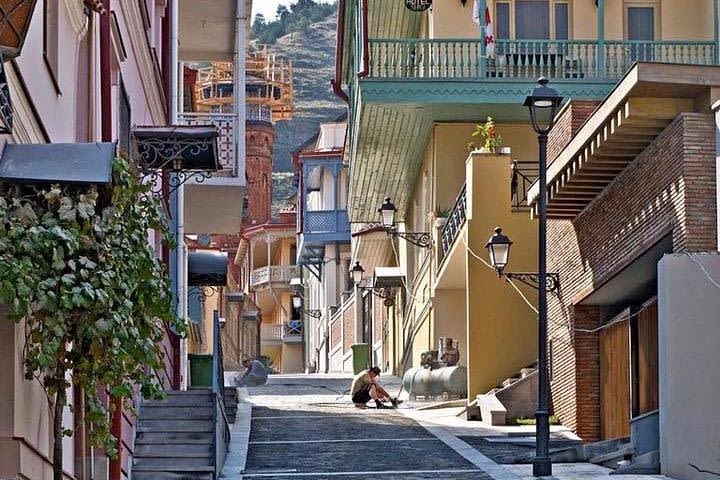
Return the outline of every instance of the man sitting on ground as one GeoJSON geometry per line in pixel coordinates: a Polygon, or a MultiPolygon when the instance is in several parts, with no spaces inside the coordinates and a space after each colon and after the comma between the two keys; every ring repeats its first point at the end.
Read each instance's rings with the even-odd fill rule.
{"type": "Polygon", "coordinates": [[[242,366],[246,369],[244,373],[241,377],[235,379],[238,387],[250,387],[264,385],[267,383],[267,372],[263,364],[258,359],[252,360],[247,358],[242,361],[242,366]]]}
{"type": "Polygon", "coordinates": [[[378,384],[376,379],[380,374],[380,369],[376,366],[362,371],[354,377],[351,388],[352,402],[359,408],[364,408],[368,402],[372,399],[374,400],[378,409],[386,409],[396,407],[400,403],[397,399],[392,397],[378,384]],[[386,405],[382,402],[392,403],[392,407],[386,405]]]}

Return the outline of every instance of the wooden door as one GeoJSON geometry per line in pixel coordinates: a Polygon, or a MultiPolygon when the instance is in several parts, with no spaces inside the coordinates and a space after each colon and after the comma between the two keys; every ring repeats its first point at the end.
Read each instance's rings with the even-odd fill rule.
{"type": "Polygon", "coordinates": [[[637,406],[639,415],[658,409],[658,311],[656,300],[639,312],[637,319],[637,366],[638,378],[637,393],[638,399],[637,406]]]}
{"type": "Polygon", "coordinates": [[[630,432],[631,405],[630,362],[630,330],[628,321],[621,321],[600,331],[600,381],[601,435],[603,439],[610,439],[629,436],[630,432]]]}

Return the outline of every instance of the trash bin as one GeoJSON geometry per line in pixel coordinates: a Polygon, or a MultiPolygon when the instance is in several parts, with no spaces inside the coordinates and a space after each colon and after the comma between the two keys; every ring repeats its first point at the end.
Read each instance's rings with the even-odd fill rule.
{"type": "Polygon", "coordinates": [[[189,354],[188,356],[190,363],[190,387],[212,387],[212,355],[202,354],[189,354]]]}
{"type": "Polygon", "coordinates": [[[363,370],[369,367],[369,344],[365,343],[358,343],[351,346],[352,351],[353,363],[353,368],[354,374],[357,374],[363,370]]]}

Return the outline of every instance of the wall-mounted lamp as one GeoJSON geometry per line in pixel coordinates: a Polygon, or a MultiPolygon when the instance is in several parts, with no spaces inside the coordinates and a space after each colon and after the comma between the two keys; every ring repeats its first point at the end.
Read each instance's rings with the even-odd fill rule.
{"type": "Polygon", "coordinates": [[[381,224],[389,236],[398,237],[402,238],[412,244],[422,248],[430,248],[432,245],[432,241],[431,234],[427,232],[398,232],[395,222],[395,217],[397,210],[390,197],[386,197],[378,211],[381,217],[381,224]]]}

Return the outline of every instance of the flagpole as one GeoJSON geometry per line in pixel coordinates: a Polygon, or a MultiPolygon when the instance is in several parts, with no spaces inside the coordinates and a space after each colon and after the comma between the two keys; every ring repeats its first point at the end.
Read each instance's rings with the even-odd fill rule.
{"type": "Polygon", "coordinates": [[[487,62],[486,53],[485,36],[486,38],[486,0],[478,0],[478,7],[480,18],[479,24],[480,30],[480,48],[479,69],[479,73],[481,78],[485,78],[487,62]]]}

